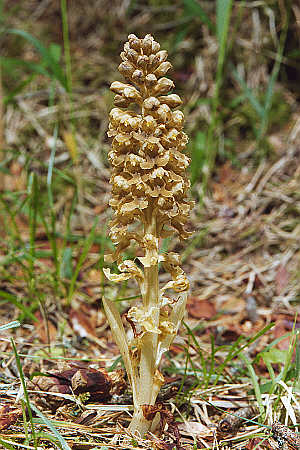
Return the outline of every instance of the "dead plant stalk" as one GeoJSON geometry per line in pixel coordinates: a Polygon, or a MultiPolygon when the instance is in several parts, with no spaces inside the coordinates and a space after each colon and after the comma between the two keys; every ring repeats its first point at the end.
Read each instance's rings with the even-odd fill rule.
{"type": "Polygon", "coordinates": [[[143,303],[131,307],[127,314],[127,319],[133,329],[134,339],[128,340],[119,312],[112,300],[103,299],[106,314],[115,340],[119,347],[133,392],[134,414],[129,430],[143,436],[151,427],[153,414],[147,414],[154,404],[164,380],[158,368],[163,353],[168,350],[177,332],[184,313],[189,282],[180,265],[179,255],[175,253],[160,254],[159,244],[161,239],[176,233],[183,239],[189,235],[184,228],[193,204],[188,197],[190,183],[185,173],[190,160],[183,152],[188,140],[183,130],[184,116],[182,112],[174,109],[182,103],[178,95],[169,93],[174,87],[173,82],[164,76],[172,65],[167,61],[167,52],[160,49],[160,45],[148,34],[141,40],[131,33],[121,54],[122,62],[118,69],[128,83],[113,82],[110,89],[116,94],[114,101],[116,107],[111,110],[108,135],[113,138],[109,159],[112,166],[112,198],[110,202],[115,214],[110,226],[110,236],[116,247],[116,251],[105,259],[109,262],[117,262],[120,273],[115,275],[107,268],[103,270],[110,281],[121,282],[134,277],[139,286],[143,303]],[[159,262],[173,279],[160,288],[158,279],[159,262]],[[135,261],[123,259],[122,254],[133,240],[137,248],[135,261]],[[165,295],[170,288],[176,295],[165,295]]]}

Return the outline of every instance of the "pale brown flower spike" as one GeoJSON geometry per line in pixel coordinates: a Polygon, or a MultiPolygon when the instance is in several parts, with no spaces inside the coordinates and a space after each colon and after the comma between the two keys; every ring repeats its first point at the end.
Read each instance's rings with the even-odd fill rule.
{"type": "Polygon", "coordinates": [[[163,382],[163,378],[158,369],[162,353],[167,351],[178,330],[185,308],[186,296],[189,286],[187,278],[180,266],[179,256],[174,253],[159,255],[159,240],[176,232],[183,239],[189,235],[184,228],[193,204],[188,197],[190,183],[185,172],[190,160],[183,152],[188,140],[187,136],[183,131],[184,116],[182,112],[174,109],[182,103],[178,95],[169,93],[174,87],[174,83],[164,76],[172,66],[167,60],[167,52],[160,49],[160,45],[148,34],[141,40],[131,33],[125,45],[119,70],[127,82],[113,82],[110,89],[116,94],[114,101],[116,107],[111,110],[108,135],[113,138],[109,159],[112,166],[112,197],[110,204],[116,214],[110,225],[110,236],[116,247],[116,251],[105,259],[110,262],[117,261],[120,274],[112,274],[109,269],[104,269],[107,279],[117,282],[135,278],[141,290],[142,305],[131,308],[127,314],[128,320],[134,326],[135,336],[133,342],[128,342],[119,314],[113,303],[105,298],[103,302],[115,339],[119,346],[133,391],[134,416],[130,426],[131,431],[143,434],[150,429],[152,423],[143,416],[141,405],[154,405],[158,393],[163,382]],[[139,266],[131,260],[123,261],[122,254],[133,241],[139,248],[139,266]],[[170,273],[172,280],[160,289],[158,279],[158,263],[163,262],[164,269],[170,273]],[[164,295],[169,288],[180,294],[172,299],[164,295]]]}

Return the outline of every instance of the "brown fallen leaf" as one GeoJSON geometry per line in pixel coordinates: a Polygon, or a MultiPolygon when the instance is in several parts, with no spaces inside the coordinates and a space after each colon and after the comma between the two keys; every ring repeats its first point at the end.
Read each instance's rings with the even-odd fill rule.
{"type": "Polygon", "coordinates": [[[6,429],[17,422],[18,419],[22,417],[22,408],[18,408],[12,407],[9,405],[5,405],[0,407],[0,429],[1,431],[6,429]]]}
{"type": "MultiPolygon", "coordinates": [[[[108,374],[105,369],[96,369],[73,363],[69,363],[69,367],[63,370],[57,371],[49,371],[43,376],[37,376],[33,378],[32,383],[35,389],[48,392],[58,393],[72,395],[88,394],[89,396],[85,401],[106,401],[114,394],[119,394],[125,390],[126,386],[123,371],[116,371],[108,374]]],[[[55,404],[60,404],[69,399],[65,398],[54,397],[51,401],[55,404]]],[[[49,395],[46,399],[49,400],[49,395]]]]}
{"type": "MultiPolygon", "coordinates": [[[[290,331],[289,327],[287,327],[284,319],[280,319],[275,322],[275,326],[273,330],[273,335],[275,339],[278,339],[286,334],[290,331]]],[[[283,350],[288,350],[290,345],[290,338],[289,336],[287,337],[282,339],[278,341],[276,345],[280,350],[285,351],[283,350]]]]}
{"type": "Polygon", "coordinates": [[[208,427],[204,425],[200,422],[192,422],[188,422],[182,423],[178,425],[179,430],[183,433],[188,435],[189,436],[200,437],[202,438],[210,436],[211,438],[213,435],[213,429],[209,429],[208,427]]]}
{"type": "Polygon", "coordinates": [[[278,269],[275,279],[275,291],[276,295],[280,295],[283,292],[287,285],[289,281],[290,275],[288,271],[287,270],[285,265],[281,264],[278,269]]]}
{"type": "Polygon", "coordinates": [[[197,298],[199,297],[189,297],[188,300],[187,304],[187,308],[189,315],[195,318],[200,319],[210,319],[214,316],[216,315],[216,310],[214,304],[208,300],[201,300],[197,298]]]}
{"type": "Polygon", "coordinates": [[[57,329],[53,322],[51,320],[47,320],[47,324],[46,322],[42,315],[40,311],[36,311],[34,315],[38,320],[38,321],[34,323],[39,339],[40,342],[44,344],[50,344],[50,342],[55,342],[56,340],[57,333],[57,329]]]}
{"type": "Polygon", "coordinates": [[[247,422],[246,418],[247,419],[252,419],[257,413],[256,407],[251,406],[247,406],[236,411],[234,415],[227,414],[225,417],[220,420],[218,424],[217,431],[222,434],[226,434],[228,433],[232,434],[236,433],[243,424],[247,422]]]}

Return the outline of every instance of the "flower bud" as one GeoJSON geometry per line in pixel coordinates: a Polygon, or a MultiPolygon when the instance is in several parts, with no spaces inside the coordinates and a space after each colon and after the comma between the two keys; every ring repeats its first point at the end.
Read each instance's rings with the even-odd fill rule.
{"type": "Polygon", "coordinates": [[[174,108],[181,105],[182,103],[181,99],[180,98],[177,94],[171,94],[167,96],[162,96],[158,98],[160,101],[160,102],[165,104],[172,108],[174,108]]]}
{"type": "Polygon", "coordinates": [[[153,110],[159,107],[160,103],[160,101],[155,97],[149,97],[144,100],[143,105],[146,110],[153,110]]]}
{"type": "Polygon", "coordinates": [[[153,74],[148,74],[145,79],[145,83],[148,88],[153,88],[153,87],[155,88],[158,82],[156,76],[153,74]]]}
{"type": "Polygon", "coordinates": [[[174,84],[173,81],[167,78],[163,77],[162,79],[161,77],[154,88],[154,90],[155,94],[159,95],[168,93],[170,90],[174,88],[174,84]]]}
{"type": "Polygon", "coordinates": [[[154,74],[158,77],[164,76],[172,66],[171,63],[166,61],[166,62],[161,63],[154,72],[154,74]]]}

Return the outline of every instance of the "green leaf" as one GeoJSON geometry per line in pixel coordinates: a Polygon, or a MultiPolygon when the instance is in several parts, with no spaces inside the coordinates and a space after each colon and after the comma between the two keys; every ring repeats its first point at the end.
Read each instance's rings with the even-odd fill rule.
{"type": "Polygon", "coordinates": [[[191,163],[190,167],[191,175],[191,181],[192,185],[199,180],[200,175],[206,158],[206,134],[200,131],[196,133],[195,139],[191,142],[190,146],[191,150],[191,163]]]}
{"type": "Polygon", "coordinates": [[[59,63],[61,56],[61,46],[57,44],[53,43],[51,43],[49,47],[49,52],[52,56],[54,60],[58,63],[59,63]]]}
{"type": "Polygon", "coordinates": [[[216,10],[217,12],[216,28],[218,41],[219,41],[219,45],[221,46],[222,42],[227,39],[229,24],[231,13],[232,8],[233,0],[217,0],[216,10]]]}
{"type": "Polygon", "coordinates": [[[207,25],[210,30],[214,32],[215,28],[213,24],[202,7],[201,6],[196,0],[183,0],[184,8],[184,15],[187,16],[199,17],[204,24],[207,25]]]}
{"type": "Polygon", "coordinates": [[[250,376],[251,377],[257,402],[258,402],[259,410],[262,417],[264,417],[265,413],[265,411],[262,399],[258,378],[250,361],[246,355],[245,356],[242,352],[237,356],[244,361],[248,369],[250,376]]]}
{"type": "Polygon", "coordinates": [[[284,364],[286,360],[286,351],[279,350],[278,348],[273,348],[266,352],[261,353],[261,356],[266,363],[268,362],[272,364],[284,364]]]}
{"type": "Polygon", "coordinates": [[[61,278],[67,279],[71,279],[73,274],[72,259],[72,248],[68,247],[67,246],[64,250],[62,257],[62,260],[60,268],[60,274],[61,278]]]}
{"type": "Polygon", "coordinates": [[[53,50],[49,51],[41,42],[29,33],[23,30],[13,29],[8,29],[7,33],[16,35],[20,36],[26,40],[34,46],[41,56],[43,64],[49,69],[51,74],[53,78],[60,82],[60,83],[68,92],[68,87],[65,75],[53,54],[52,55],[53,50]]]}
{"type": "MultiPolygon", "coordinates": [[[[14,295],[1,290],[0,291],[0,298],[2,298],[9,302],[13,304],[24,313],[25,317],[26,316],[37,323],[37,318],[34,316],[29,307],[24,306],[14,295]]],[[[25,300],[24,298],[23,301],[25,300]]]]}
{"type": "Polygon", "coordinates": [[[34,404],[30,403],[30,406],[32,410],[36,413],[53,433],[58,440],[63,450],[71,450],[71,448],[60,433],[58,431],[52,424],[50,420],[45,416],[44,415],[34,404]]]}

